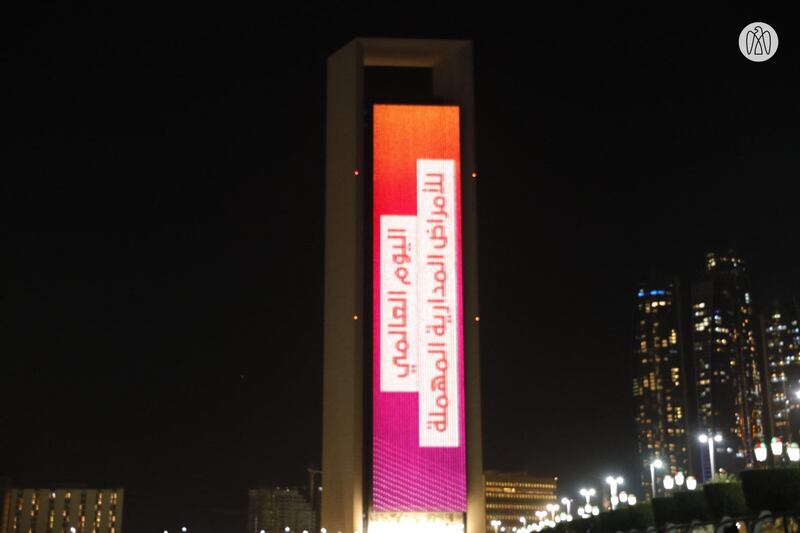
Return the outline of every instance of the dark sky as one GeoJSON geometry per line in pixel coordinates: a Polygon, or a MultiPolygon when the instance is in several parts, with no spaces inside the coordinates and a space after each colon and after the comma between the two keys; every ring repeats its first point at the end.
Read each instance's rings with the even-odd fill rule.
{"type": "Polygon", "coordinates": [[[185,521],[200,532],[208,530],[209,508],[243,509],[245,488],[258,484],[301,484],[308,466],[320,463],[325,58],[356,36],[468,38],[475,41],[485,466],[561,476],[565,492],[615,471],[632,476],[633,452],[629,366],[635,287],[653,269],[680,276],[685,286],[698,276],[707,249],[736,246],[749,263],[756,308],[776,296],[800,295],[798,219],[799,74],[798,29],[788,14],[762,7],[743,12],[729,6],[709,16],[669,4],[647,10],[566,7],[563,12],[419,11],[411,5],[396,12],[298,9],[294,12],[152,7],[84,8],[53,2],[2,14],[3,104],[0,329],[0,472],[28,485],[75,481],[127,487],[126,528],[131,533],[153,533],[185,521]],[[745,24],[760,20],[772,24],[781,38],[777,55],[765,63],[750,63],[738,52],[737,37],[745,24]]]}

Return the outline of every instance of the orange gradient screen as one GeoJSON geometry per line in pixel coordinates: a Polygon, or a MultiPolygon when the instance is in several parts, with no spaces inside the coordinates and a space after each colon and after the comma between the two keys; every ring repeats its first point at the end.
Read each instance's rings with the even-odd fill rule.
{"type": "Polygon", "coordinates": [[[455,106],[379,105],[374,106],[373,144],[373,509],[378,512],[460,512],[466,509],[466,466],[465,459],[461,243],[460,152],[459,108],[455,106]]]}

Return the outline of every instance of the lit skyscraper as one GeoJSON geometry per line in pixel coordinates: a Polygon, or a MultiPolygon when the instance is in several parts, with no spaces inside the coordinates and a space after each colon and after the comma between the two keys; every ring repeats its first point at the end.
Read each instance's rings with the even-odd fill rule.
{"type": "MultiPolygon", "coordinates": [[[[754,441],[763,438],[763,404],[761,382],[761,362],[756,350],[751,299],[743,260],[733,250],[723,253],[710,253],[706,255],[706,268],[704,278],[693,285],[691,316],[699,431],[722,434],[722,441],[716,444],[715,455],[716,465],[732,473],[752,462],[754,441]]],[[[701,454],[704,478],[710,476],[709,459],[706,452],[701,454]]]]}
{"type": "Polygon", "coordinates": [[[800,425],[800,312],[796,301],[789,305],[783,305],[778,301],[774,301],[761,316],[763,352],[767,370],[767,395],[769,399],[771,434],[782,439],[786,442],[790,440],[797,441],[800,425]]]}
{"type": "Polygon", "coordinates": [[[651,494],[650,463],[657,458],[662,460],[668,472],[674,474],[680,471],[686,473],[689,465],[687,440],[685,378],[681,345],[680,301],[677,282],[658,285],[650,284],[641,287],[637,295],[637,333],[633,360],[634,364],[633,393],[636,406],[635,419],[641,482],[646,494],[651,494]]]}
{"type": "Polygon", "coordinates": [[[6,504],[8,508],[3,510],[5,522],[2,526],[3,533],[122,533],[122,525],[124,489],[93,489],[77,487],[79,488],[14,488],[7,492],[6,504]]]}

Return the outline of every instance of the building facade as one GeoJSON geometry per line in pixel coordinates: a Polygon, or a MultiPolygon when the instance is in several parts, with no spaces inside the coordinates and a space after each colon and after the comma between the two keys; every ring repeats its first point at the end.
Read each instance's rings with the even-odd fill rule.
{"type": "MultiPolygon", "coordinates": [[[[687,432],[686,380],[682,346],[682,336],[679,287],[677,281],[664,284],[642,284],[637,294],[636,328],[635,347],[633,357],[633,396],[635,404],[635,421],[641,484],[645,494],[652,494],[650,468],[651,461],[660,459],[664,464],[665,469],[658,472],[675,474],[680,471],[686,474],[689,469],[689,457],[687,432]]],[[[657,484],[657,493],[662,490],[661,484],[657,484]]]]}
{"type": "Polygon", "coordinates": [[[800,420],[800,312],[797,301],[787,302],[774,301],[761,316],[762,338],[762,346],[766,371],[766,385],[770,419],[770,434],[786,442],[799,440],[800,420]]]}
{"type": "Polygon", "coordinates": [[[475,135],[472,44],[468,41],[357,38],[330,56],[327,65],[325,280],[323,335],[322,497],[320,527],[332,532],[399,531],[483,532],[485,507],[482,460],[477,259],[477,174],[474,145],[475,135]],[[404,93],[399,82],[391,99],[378,98],[369,83],[369,69],[424,70],[428,81],[423,92],[404,93]]]}
{"type": "Polygon", "coordinates": [[[9,509],[4,527],[5,533],[122,533],[124,493],[124,489],[50,488],[12,488],[8,496],[9,509]]]}
{"type": "Polygon", "coordinates": [[[557,503],[557,477],[542,477],[532,476],[524,472],[503,473],[494,471],[486,471],[485,476],[486,520],[486,532],[493,532],[497,529],[492,525],[492,521],[499,521],[507,532],[521,525],[520,517],[524,517],[528,523],[536,523],[538,519],[535,513],[539,511],[546,511],[546,505],[557,503]]]}
{"type": "MultiPolygon", "coordinates": [[[[722,435],[722,441],[715,443],[715,465],[729,472],[736,472],[753,462],[753,447],[756,441],[764,437],[764,415],[761,359],[756,348],[751,295],[749,290],[745,263],[735,251],[707,253],[704,278],[693,285],[691,314],[692,334],[699,431],[722,435]]],[[[704,479],[711,475],[708,454],[702,446],[700,455],[704,479]]]]}
{"type": "Polygon", "coordinates": [[[282,533],[288,531],[293,533],[314,532],[316,520],[313,509],[299,489],[279,488],[269,488],[253,489],[248,492],[248,533],[282,533]]]}

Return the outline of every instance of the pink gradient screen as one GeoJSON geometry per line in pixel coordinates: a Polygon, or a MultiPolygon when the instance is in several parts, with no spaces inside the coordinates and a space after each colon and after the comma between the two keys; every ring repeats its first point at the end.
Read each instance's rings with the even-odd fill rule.
{"type": "Polygon", "coordinates": [[[373,142],[373,476],[372,505],[375,512],[464,512],[466,508],[466,480],[463,339],[459,107],[455,106],[401,105],[374,105],[373,142]]]}

